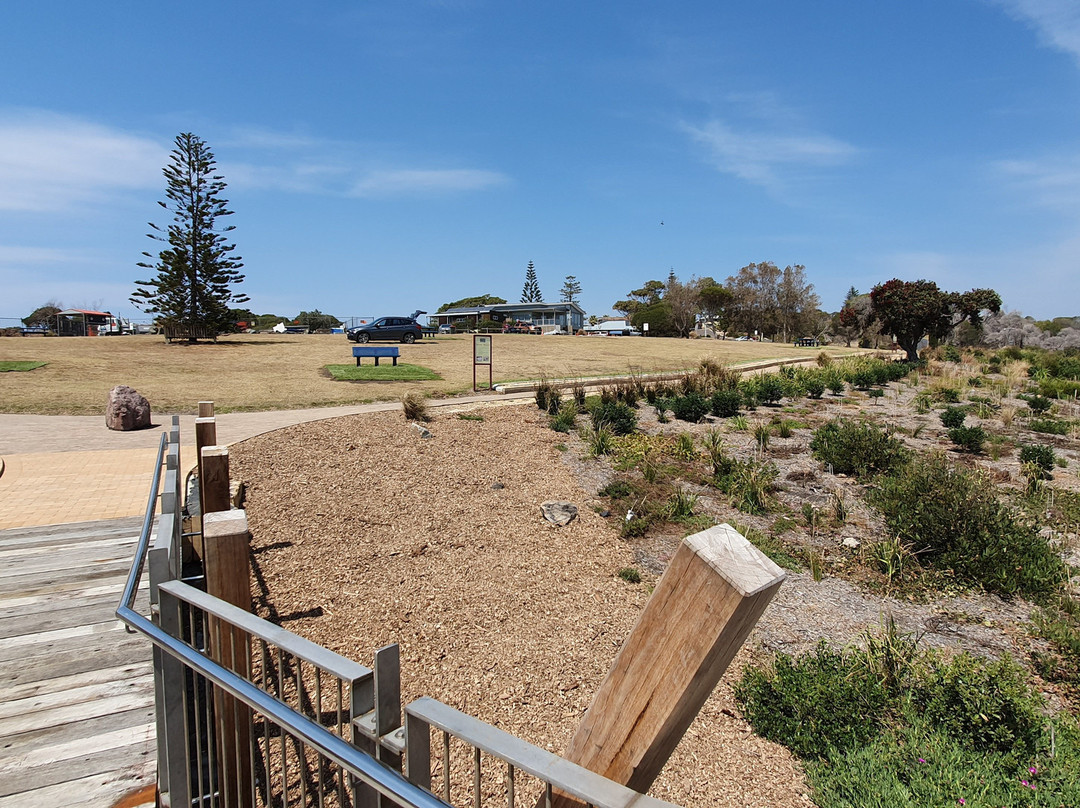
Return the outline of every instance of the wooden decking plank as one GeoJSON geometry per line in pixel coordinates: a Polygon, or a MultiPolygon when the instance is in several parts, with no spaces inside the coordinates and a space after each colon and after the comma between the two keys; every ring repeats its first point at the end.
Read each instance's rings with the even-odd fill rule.
{"type": "Polygon", "coordinates": [[[62,581],[77,580],[94,580],[106,577],[126,577],[131,565],[130,558],[104,560],[91,560],[69,568],[61,568],[47,571],[14,569],[0,570],[0,586],[5,591],[35,591],[37,587],[62,581]]]}
{"type": "Polygon", "coordinates": [[[8,617],[0,617],[0,640],[60,629],[77,625],[80,620],[87,624],[102,623],[114,619],[118,597],[87,602],[75,598],[68,608],[48,610],[37,614],[27,614],[8,617]]]}
{"type": "Polygon", "coordinates": [[[40,710],[26,714],[19,714],[6,718],[0,718],[0,736],[7,737],[42,727],[60,727],[86,719],[106,715],[111,712],[132,710],[148,704],[148,700],[152,701],[153,693],[152,686],[146,690],[125,687],[126,692],[100,698],[92,702],[84,702],[76,705],[66,704],[40,710]]]}
{"type": "Polygon", "coordinates": [[[25,732],[11,738],[4,739],[2,760],[9,755],[21,754],[53,745],[62,740],[92,739],[96,736],[135,726],[145,725],[154,721],[154,713],[152,707],[145,706],[87,719],[63,726],[62,731],[55,727],[43,727],[25,732]]]}
{"type": "Polygon", "coordinates": [[[68,541],[52,543],[44,547],[31,546],[5,547],[0,546],[0,561],[9,562],[15,559],[33,559],[81,550],[90,550],[105,551],[111,554],[122,553],[130,555],[131,549],[138,541],[138,534],[133,534],[118,539],[110,537],[93,540],[85,540],[74,538],[68,541]]]}
{"type": "Polygon", "coordinates": [[[22,547],[47,546],[79,539],[90,540],[129,535],[139,536],[142,525],[142,518],[110,520],[100,522],[81,523],[35,528],[14,528],[0,531],[0,549],[22,547]]]}
{"type": "Polygon", "coordinates": [[[146,675],[151,671],[148,663],[140,661],[110,667],[98,666],[93,669],[79,673],[70,673],[46,679],[37,678],[35,681],[25,682],[19,685],[5,688],[3,692],[3,700],[0,704],[0,715],[5,708],[5,704],[11,702],[108,682],[117,682],[146,675]]]}
{"type": "Polygon", "coordinates": [[[0,694],[5,692],[2,688],[22,686],[27,683],[40,680],[45,681],[66,675],[76,675],[100,667],[108,668],[128,663],[150,665],[151,651],[148,641],[141,635],[126,634],[120,642],[111,642],[108,637],[102,639],[100,635],[88,638],[91,642],[81,642],[76,649],[61,652],[49,651],[45,653],[20,658],[0,665],[0,694]]]}
{"type": "Polygon", "coordinates": [[[53,744],[11,755],[0,761],[0,797],[18,790],[27,790],[53,784],[67,778],[63,769],[57,768],[51,777],[33,776],[33,773],[46,771],[43,767],[52,767],[59,763],[65,764],[65,769],[75,760],[136,745],[143,747],[154,737],[154,724],[147,722],[98,734],[90,738],[72,740],[56,733],[53,744]]]}
{"type": "Polygon", "coordinates": [[[104,547],[96,546],[84,547],[64,545],[63,549],[49,550],[37,555],[9,556],[0,552],[0,579],[36,574],[46,575],[71,570],[79,570],[87,566],[122,563],[129,569],[136,545],[135,541],[118,546],[104,547]]]}
{"type": "MultiPolygon", "coordinates": [[[[118,582],[110,585],[84,587],[66,592],[7,599],[0,598],[0,620],[34,614],[44,616],[54,612],[70,608],[76,604],[93,605],[99,603],[110,603],[115,607],[119,601],[124,586],[118,582]]],[[[144,613],[147,611],[149,582],[145,580],[140,583],[136,600],[136,609],[144,613]]]]}
{"type": "MultiPolygon", "coordinates": [[[[128,750],[118,750],[103,758],[92,767],[100,770],[78,778],[31,790],[0,797],[0,808],[41,808],[45,806],[78,806],[82,808],[111,808],[124,795],[137,790],[154,781],[155,757],[152,752],[141,756],[134,763],[128,750]]],[[[146,805],[153,805],[152,799],[146,805]]]]}

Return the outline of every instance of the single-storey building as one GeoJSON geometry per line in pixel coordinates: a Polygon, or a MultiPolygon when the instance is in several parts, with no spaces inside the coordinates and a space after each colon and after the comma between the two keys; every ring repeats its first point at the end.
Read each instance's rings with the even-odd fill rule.
{"type": "Polygon", "coordinates": [[[558,303],[537,303],[497,304],[449,309],[435,314],[433,318],[439,326],[446,325],[454,326],[461,330],[475,329],[478,323],[485,320],[501,323],[511,320],[538,327],[544,332],[560,329],[565,332],[574,333],[583,328],[585,312],[577,303],[567,302],[558,303]]]}
{"type": "Polygon", "coordinates": [[[89,310],[69,309],[56,313],[56,333],[61,336],[97,336],[99,331],[107,329],[114,318],[109,312],[101,312],[89,310]]]}

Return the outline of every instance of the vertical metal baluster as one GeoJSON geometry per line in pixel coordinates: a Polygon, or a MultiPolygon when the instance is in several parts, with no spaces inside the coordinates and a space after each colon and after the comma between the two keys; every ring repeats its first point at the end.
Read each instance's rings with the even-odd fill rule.
{"type": "MultiPolygon", "coordinates": [[[[203,755],[204,747],[209,744],[204,742],[204,722],[205,718],[203,700],[205,692],[205,685],[202,676],[192,671],[193,691],[194,695],[195,745],[196,768],[198,801],[200,806],[204,805],[207,787],[207,782],[204,778],[203,755]]],[[[187,624],[190,632],[189,645],[201,652],[196,639],[198,635],[196,629],[198,617],[198,612],[188,604],[184,603],[184,607],[187,614],[187,624]]]]}
{"type": "MultiPolygon", "coordinates": [[[[264,804],[269,806],[272,801],[270,786],[270,759],[271,755],[270,740],[270,723],[268,718],[264,716],[262,724],[263,728],[263,742],[260,749],[260,753],[263,763],[263,781],[264,804]]],[[[265,640],[260,640],[261,683],[263,691],[270,692],[270,676],[268,670],[269,658],[268,645],[265,640]]]]}
{"type": "Polygon", "coordinates": [[[481,808],[481,751],[479,747],[474,747],[474,773],[473,777],[474,797],[474,808],[481,808]]]}
{"type": "MultiPolygon", "coordinates": [[[[322,727],[322,702],[321,679],[321,669],[316,665],[314,667],[315,679],[315,721],[322,727]]],[[[318,802],[319,808],[324,808],[325,802],[324,771],[327,760],[320,754],[317,761],[318,765],[318,802]]]]}
{"type": "MultiPolygon", "coordinates": [[[[337,684],[336,723],[338,736],[345,737],[344,729],[343,700],[344,689],[342,680],[335,677],[337,684]]],[[[339,807],[344,808],[345,804],[344,785],[346,773],[343,768],[337,767],[337,784],[339,807]]]]}
{"type": "Polygon", "coordinates": [[[550,782],[545,783],[545,808],[551,808],[553,795],[552,792],[552,786],[550,782]]]}
{"type": "Polygon", "coordinates": [[[507,790],[508,800],[507,802],[508,808],[515,808],[515,767],[511,764],[507,763],[507,790]]]}
{"type": "MultiPolygon", "coordinates": [[[[284,727],[280,727],[282,778],[282,805],[287,806],[289,802],[288,793],[288,776],[287,757],[286,734],[284,727]]],[[[282,649],[279,646],[276,651],[278,674],[278,698],[285,703],[284,690],[284,657],[282,649]]]]}
{"type": "MultiPolygon", "coordinates": [[[[213,725],[213,731],[214,747],[211,751],[211,760],[216,762],[210,767],[214,777],[214,786],[211,790],[211,806],[224,805],[224,773],[221,769],[225,766],[225,760],[217,761],[217,748],[220,744],[223,750],[222,727],[219,722],[223,721],[223,716],[215,716],[215,700],[212,696],[218,689],[216,685],[211,685],[210,690],[211,697],[207,701],[207,705],[209,720],[213,725]]],[[[214,636],[214,648],[223,650],[221,635],[221,620],[205,615],[207,626],[212,629],[214,636]]]]}
{"type": "MultiPolygon", "coordinates": [[[[301,805],[307,806],[307,772],[306,747],[301,743],[298,747],[298,757],[301,797],[301,805]]],[[[304,691],[302,677],[302,661],[299,657],[293,656],[297,694],[297,712],[303,714],[304,691]]]]}
{"type": "Polygon", "coordinates": [[[449,803],[451,798],[450,795],[450,733],[443,731],[443,763],[444,785],[444,800],[449,803]]]}

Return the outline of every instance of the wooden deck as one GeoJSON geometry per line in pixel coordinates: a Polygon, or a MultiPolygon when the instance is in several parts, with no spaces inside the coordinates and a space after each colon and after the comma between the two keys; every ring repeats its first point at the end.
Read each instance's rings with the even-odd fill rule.
{"type": "MultiPolygon", "coordinates": [[[[114,616],[141,526],[141,518],[124,519],[0,531],[0,808],[52,806],[100,806],[153,804],[156,763],[150,645],[144,636],[129,634],[114,616]]],[[[143,614],[148,610],[145,584],[135,603],[143,614]]]]}

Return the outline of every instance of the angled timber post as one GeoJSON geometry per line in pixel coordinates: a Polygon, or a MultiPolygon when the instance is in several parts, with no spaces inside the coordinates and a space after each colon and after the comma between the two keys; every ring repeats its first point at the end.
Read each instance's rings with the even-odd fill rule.
{"type": "Polygon", "coordinates": [[[229,468],[229,449],[224,446],[204,446],[201,450],[201,500],[200,505],[202,514],[229,510],[231,506],[229,468]]]}
{"type": "MultiPolygon", "coordinates": [[[[648,790],[783,581],[785,573],[729,525],[722,524],[684,539],[607,674],[567,749],[565,758],[643,794],[648,790]]],[[[561,793],[552,804],[563,808],[583,804],[561,793]]]]}
{"type": "MultiPolygon", "coordinates": [[[[226,510],[203,515],[204,565],[207,593],[247,611],[251,610],[249,531],[245,510],[226,510]]],[[[217,754],[219,778],[225,806],[251,807],[251,731],[252,715],[249,707],[215,687],[214,702],[217,726],[217,754]]],[[[211,658],[248,680],[251,676],[250,637],[240,629],[211,616],[208,628],[208,642],[211,658]]]]}

